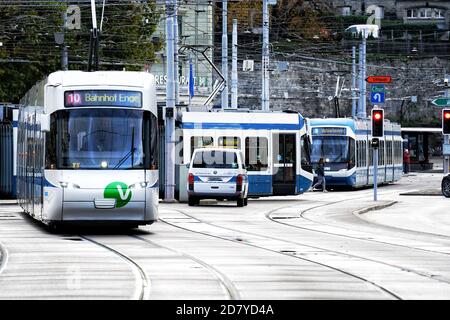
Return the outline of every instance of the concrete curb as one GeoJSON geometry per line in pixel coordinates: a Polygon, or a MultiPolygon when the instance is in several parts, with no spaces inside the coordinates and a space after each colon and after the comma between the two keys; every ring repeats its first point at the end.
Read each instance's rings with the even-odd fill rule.
{"type": "Polygon", "coordinates": [[[361,215],[366,213],[372,211],[380,210],[391,206],[399,202],[397,201],[390,201],[380,204],[375,204],[368,207],[363,208],[353,211],[353,214],[356,215],[361,215]]]}

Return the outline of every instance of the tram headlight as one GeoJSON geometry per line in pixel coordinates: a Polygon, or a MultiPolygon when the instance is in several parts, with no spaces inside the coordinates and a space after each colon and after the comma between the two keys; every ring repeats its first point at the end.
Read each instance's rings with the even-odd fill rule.
{"type": "Polygon", "coordinates": [[[59,182],[61,187],[64,188],[80,189],[80,186],[76,184],[67,182],[59,182]]]}
{"type": "Polygon", "coordinates": [[[108,162],[106,161],[102,161],[100,164],[101,168],[105,169],[106,168],[108,167],[108,162]]]}
{"type": "Polygon", "coordinates": [[[148,183],[146,182],[138,182],[140,183],[136,183],[129,186],[130,189],[143,189],[147,187],[148,183]]]}

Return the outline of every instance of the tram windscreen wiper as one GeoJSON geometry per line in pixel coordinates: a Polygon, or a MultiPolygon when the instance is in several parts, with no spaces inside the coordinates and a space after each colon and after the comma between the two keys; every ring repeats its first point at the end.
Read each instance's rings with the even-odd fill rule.
{"type": "Polygon", "coordinates": [[[131,164],[131,168],[133,168],[134,162],[134,154],[137,149],[134,145],[134,133],[135,129],[133,126],[132,130],[131,145],[131,149],[117,164],[114,168],[115,169],[121,168],[120,167],[121,165],[127,161],[130,156],[132,157],[131,164]]]}

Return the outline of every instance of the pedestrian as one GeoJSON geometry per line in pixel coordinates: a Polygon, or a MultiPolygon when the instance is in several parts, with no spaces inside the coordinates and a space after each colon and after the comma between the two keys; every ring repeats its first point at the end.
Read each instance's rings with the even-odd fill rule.
{"type": "Polygon", "coordinates": [[[409,173],[410,169],[410,157],[409,150],[407,149],[405,149],[403,155],[403,170],[405,174],[409,173]]]}
{"type": "Polygon", "coordinates": [[[321,158],[320,159],[315,170],[315,172],[317,175],[317,182],[311,187],[310,191],[312,191],[317,187],[321,185],[322,185],[322,190],[323,192],[327,192],[326,188],[326,184],[324,168],[324,160],[325,159],[321,158]]]}

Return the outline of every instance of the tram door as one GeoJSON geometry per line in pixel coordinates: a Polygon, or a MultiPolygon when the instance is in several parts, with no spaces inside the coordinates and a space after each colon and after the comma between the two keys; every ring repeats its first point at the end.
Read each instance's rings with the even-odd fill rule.
{"type": "Polygon", "coordinates": [[[273,144],[272,148],[273,162],[273,174],[272,179],[273,195],[284,195],[295,194],[296,184],[296,134],[283,134],[273,134],[273,144]]]}

